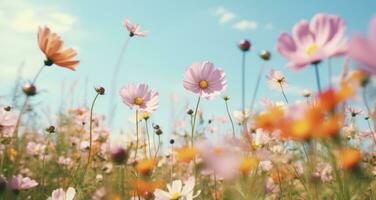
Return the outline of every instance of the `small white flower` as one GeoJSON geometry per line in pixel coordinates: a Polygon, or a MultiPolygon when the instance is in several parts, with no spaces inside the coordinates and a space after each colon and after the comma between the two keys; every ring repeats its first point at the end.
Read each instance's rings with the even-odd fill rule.
{"type": "Polygon", "coordinates": [[[197,197],[200,193],[200,191],[198,191],[194,196],[193,194],[193,190],[195,185],[195,181],[194,177],[191,177],[185,182],[184,187],[181,180],[176,180],[172,182],[173,183],[167,185],[168,191],[168,192],[158,189],[156,189],[154,193],[155,197],[156,200],[191,200],[197,197]]]}
{"type": "Polygon", "coordinates": [[[46,200],[73,200],[75,196],[76,192],[76,190],[74,188],[70,187],[66,190],[68,191],[65,191],[61,188],[57,189],[53,191],[51,197],[50,197],[46,200]]]}

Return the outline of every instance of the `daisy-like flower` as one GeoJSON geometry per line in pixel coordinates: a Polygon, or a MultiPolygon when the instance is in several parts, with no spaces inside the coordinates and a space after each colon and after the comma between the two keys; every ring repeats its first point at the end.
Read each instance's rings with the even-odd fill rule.
{"type": "Polygon", "coordinates": [[[236,122],[239,124],[243,124],[244,123],[249,119],[250,115],[250,110],[248,109],[243,110],[245,111],[234,111],[233,114],[234,117],[236,122]]]}
{"type": "Polygon", "coordinates": [[[343,55],[346,52],[347,42],[345,38],[345,34],[346,26],[344,21],[338,16],[320,13],[314,16],[310,23],[304,19],[295,25],[292,32],[292,36],[285,32],[279,36],[277,44],[277,49],[289,62],[287,66],[295,70],[301,69],[307,65],[317,62],[327,58],[343,55]]]}
{"type": "Polygon", "coordinates": [[[79,61],[74,58],[77,54],[75,50],[71,48],[67,49],[64,50],[64,43],[61,39],[56,33],[52,33],[50,29],[46,26],[44,27],[39,27],[38,38],[38,43],[41,50],[45,55],[46,56],[45,65],[48,66],[55,64],[62,67],[67,68],[71,70],[75,70],[76,67],[79,63],[79,61]]]}
{"type": "Polygon", "coordinates": [[[281,89],[281,87],[286,87],[288,83],[284,75],[281,71],[273,70],[271,70],[267,76],[269,86],[273,89],[281,89]]]}
{"type": "Polygon", "coordinates": [[[122,99],[123,102],[131,108],[137,109],[138,110],[144,112],[152,113],[153,112],[158,108],[159,102],[159,96],[158,92],[151,90],[149,90],[148,85],[144,84],[129,84],[128,86],[124,87],[120,90],[120,95],[122,99]]]}
{"type": "Polygon", "coordinates": [[[185,70],[184,77],[184,88],[189,91],[193,92],[193,93],[205,98],[210,99],[219,94],[226,88],[227,84],[224,71],[221,69],[216,69],[213,63],[209,62],[204,62],[202,63],[194,63],[189,67],[185,70]]]}
{"type": "Polygon", "coordinates": [[[33,180],[28,177],[24,177],[20,174],[16,176],[13,176],[9,184],[11,190],[17,192],[21,190],[25,190],[33,188],[37,186],[39,184],[34,180],[33,180]]]}
{"type": "Polygon", "coordinates": [[[124,27],[129,31],[129,35],[130,37],[137,36],[146,36],[147,34],[147,32],[143,32],[139,29],[142,27],[138,24],[132,24],[128,18],[124,20],[124,27]]]}
{"type": "Polygon", "coordinates": [[[358,34],[356,35],[350,40],[348,52],[349,56],[363,64],[364,64],[363,69],[368,72],[375,75],[376,73],[376,60],[374,59],[376,55],[376,15],[370,22],[369,29],[368,38],[366,38],[358,34]]]}
{"type": "Polygon", "coordinates": [[[351,114],[352,117],[355,117],[362,114],[363,111],[362,110],[358,108],[352,107],[351,108],[350,106],[346,108],[346,111],[351,114]]]}
{"type": "Polygon", "coordinates": [[[195,195],[193,195],[195,183],[195,181],[194,177],[191,177],[185,182],[184,187],[181,180],[174,180],[171,184],[167,184],[168,191],[167,192],[160,189],[156,189],[154,193],[155,197],[156,200],[191,200],[199,196],[200,192],[199,190],[195,195]]]}
{"type": "Polygon", "coordinates": [[[68,191],[64,191],[64,189],[60,188],[53,191],[51,197],[47,197],[49,198],[46,200],[73,200],[75,196],[76,192],[76,190],[74,188],[70,187],[66,190],[68,191]]]}
{"type": "Polygon", "coordinates": [[[4,109],[0,109],[0,133],[2,133],[2,136],[5,137],[10,137],[13,132],[15,127],[17,123],[18,115],[13,113],[10,111],[5,111],[4,109]]]}

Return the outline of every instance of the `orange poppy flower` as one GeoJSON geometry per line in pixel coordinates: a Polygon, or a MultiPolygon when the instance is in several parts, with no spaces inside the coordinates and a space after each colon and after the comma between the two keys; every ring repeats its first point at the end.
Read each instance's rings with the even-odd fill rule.
{"type": "Polygon", "coordinates": [[[60,37],[55,33],[52,33],[49,28],[46,26],[44,27],[39,27],[38,36],[38,43],[41,50],[45,55],[46,56],[45,65],[48,66],[55,64],[59,66],[67,68],[71,70],[75,70],[75,68],[79,63],[79,61],[74,59],[74,57],[78,54],[75,50],[71,48],[67,49],[64,50],[64,44],[60,37]]]}

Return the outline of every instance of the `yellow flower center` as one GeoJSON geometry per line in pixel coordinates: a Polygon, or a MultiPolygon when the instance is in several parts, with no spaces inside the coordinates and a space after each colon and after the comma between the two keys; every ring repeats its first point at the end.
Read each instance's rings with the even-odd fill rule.
{"type": "Polygon", "coordinates": [[[141,97],[135,97],[134,100],[134,104],[138,105],[139,106],[143,105],[144,101],[141,97]]]}
{"type": "Polygon", "coordinates": [[[315,51],[319,49],[319,47],[316,43],[312,43],[306,50],[306,52],[308,55],[312,55],[315,51]]]}
{"type": "Polygon", "coordinates": [[[208,88],[209,84],[208,81],[204,80],[202,80],[199,82],[199,86],[201,89],[205,89],[208,88]]]}
{"type": "Polygon", "coordinates": [[[180,197],[180,193],[179,192],[175,192],[171,194],[170,199],[171,200],[178,200],[180,197]]]}

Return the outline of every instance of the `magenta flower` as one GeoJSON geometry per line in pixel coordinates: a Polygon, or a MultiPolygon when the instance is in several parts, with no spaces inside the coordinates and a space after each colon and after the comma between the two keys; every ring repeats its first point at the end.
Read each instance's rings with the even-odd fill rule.
{"type": "Polygon", "coordinates": [[[159,96],[158,92],[151,90],[149,90],[148,86],[145,84],[129,84],[128,86],[124,87],[120,90],[120,95],[124,103],[130,107],[138,110],[144,112],[151,113],[155,111],[158,107],[159,105],[159,96]]]}
{"type": "Polygon", "coordinates": [[[37,186],[39,184],[34,180],[33,180],[28,177],[24,177],[20,174],[16,176],[13,176],[9,184],[11,190],[12,189],[13,191],[17,191],[30,189],[37,186]]]}
{"type": "Polygon", "coordinates": [[[375,60],[376,54],[376,15],[370,22],[369,29],[368,38],[366,38],[358,34],[356,35],[350,40],[348,52],[349,56],[363,64],[364,64],[363,69],[368,72],[375,75],[376,73],[376,58],[375,60]]]}
{"type": "Polygon", "coordinates": [[[309,64],[315,63],[327,58],[343,55],[346,52],[347,42],[345,35],[346,26],[344,21],[338,16],[326,14],[316,14],[310,22],[303,20],[295,25],[292,32],[292,36],[285,32],[279,36],[277,44],[277,49],[289,62],[287,66],[295,70],[300,69],[309,64]]]}
{"type": "Polygon", "coordinates": [[[130,19],[125,19],[124,22],[124,28],[125,26],[128,31],[129,31],[129,35],[130,37],[137,36],[146,36],[147,34],[147,32],[143,32],[139,29],[142,27],[138,24],[133,24],[128,20],[130,19]]]}
{"type": "Polygon", "coordinates": [[[219,94],[226,88],[227,84],[224,71],[221,69],[215,69],[214,64],[210,62],[203,62],[202,64],[194,63],[189,67],[185,70],[184,77],[184,88],[202,97],[209,99],[219,94]]]}

